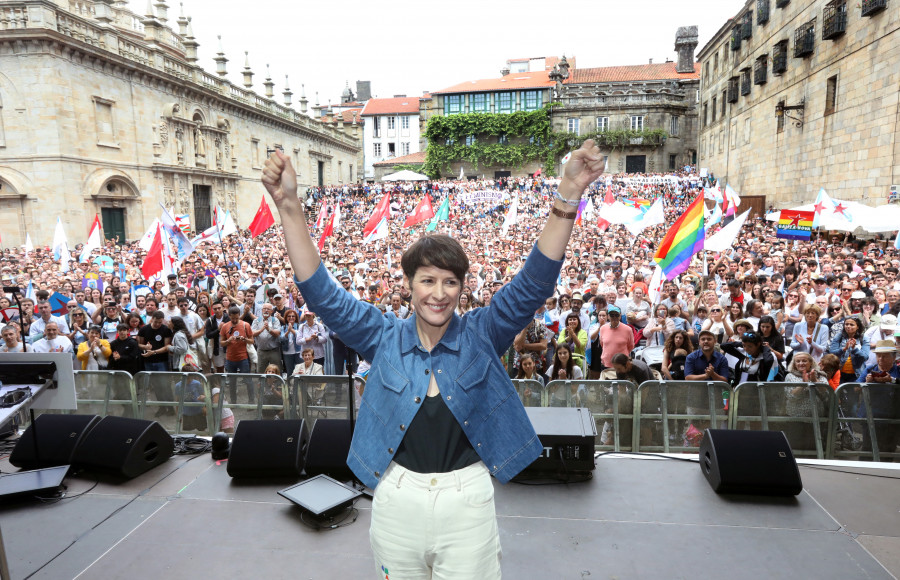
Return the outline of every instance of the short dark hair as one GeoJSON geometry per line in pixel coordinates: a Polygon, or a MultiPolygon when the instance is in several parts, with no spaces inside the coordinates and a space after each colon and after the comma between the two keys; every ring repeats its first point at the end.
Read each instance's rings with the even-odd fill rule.
{"type": "Polygon", "coordinates": [[[408,279],[412,281],[419,268],[431,266],[452,272],[462,285],[469,267],[469,260],[464,250],[458,241],[447,235],[438,234],[421,237],[408,248],[404,253],[401,260],[401,266],[408,279]]]}
{"type": "Polygon", "coordinates": [[[151,316],[154,319],[164,319],[165,317],[164,313],[160,310],[155,310],[151,316]]]}

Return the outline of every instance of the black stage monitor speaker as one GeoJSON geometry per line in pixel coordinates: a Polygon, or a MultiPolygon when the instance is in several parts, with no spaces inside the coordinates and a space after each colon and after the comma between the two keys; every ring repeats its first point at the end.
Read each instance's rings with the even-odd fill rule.
{"type": "Polygon", "coordinates": [[[102,420],[96,415],[67,415],[43,414],[38,416],[17,441],[10,458],[10,464],[23,469],[32,469],[72,464],[73,455],[86,436],[102,420]]]}
{"type": "Polygon", "coordinates": [[[352,435],[350,420],[346,419],[317,419],[311,434],[306,461],[306,474],[311,477],[321,474],[325,474],[338,480],[345,481],[355,479],[353,474],[346,462],[350,447],[352,435]]]}
{"type": "Polygon", "coordinates": [[[799,470],[786,436],[780,431],[755,431],[706,429],[699,451],[700,469],[716,493],[790,496],[799,494],[803,489],[799,470]]]}
{"type": "Polygon", "coordinates": [[[524,469],[523,473],[549,472],[568,473],[585,473],[595,469],[594,458],[595,441],[597,433],[595,421],[590,410],[583,408],[526,407],[526,412],[543,446],[543,452],[534,462],[524,469]]]}
{"type": "Polygon", "coordinates": [[[304,419],[298,420],[244,420],[239,422],[235,432],[226,469],[228,474],[233,478],[252,477],[277,477],[300,476],[304,466],[304,458],[309,440],[309,433],[304,419]]]}
{"type": "Polygon", "coordinates": [[[174,443],[172,438],[158,422],[140,419],[106,416],[93,428],[76,450],[73,459],[75,465],[114,473],[129,478],[135,477],[168,460],[174,454],[174,443]]]}

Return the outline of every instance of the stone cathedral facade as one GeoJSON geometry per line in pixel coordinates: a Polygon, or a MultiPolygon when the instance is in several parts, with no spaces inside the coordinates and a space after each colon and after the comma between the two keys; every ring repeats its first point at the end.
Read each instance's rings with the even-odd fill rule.
{"type": "Polygon", "coordinates": [[[21,245],[28,232],[35,244],[50,245],[57,216],[61,217],[71,247],[85,241],[95,213],[102,216],[105,236],[137,239],[160,213],[159,203],[189,217],[195,233],[209,226],[215,205],[231,211],[239,227],[248,226],[264,192],[259,180],[267,152],[279,147],[291,156],[301,187],[355,182],[361,156],[361,130],[339,120],[326,123],[306,115],[307,99],[301,95],[299,112],[291,107],[292,93],[285,78],[280,104],[275,98],[275,83],[267,75],[262,95],[253,91],[253,73],[245,57],[242,88],[225,79],[227,59],[220,48],[215,60],[218,69],[212,74],[199,66],[191,21],[183,15],[171,23],[165,0],[148,3],[147,15],[133,14],[121,0],[0,0],[0,234],[3,246],[21,245]]]}

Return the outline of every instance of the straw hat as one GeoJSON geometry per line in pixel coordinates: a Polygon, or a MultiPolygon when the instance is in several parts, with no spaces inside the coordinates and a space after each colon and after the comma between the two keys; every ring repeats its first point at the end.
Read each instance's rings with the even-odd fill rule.
{"type": "Polygon", "coordinates": [[[877,354],[880,353],[897,353],[897,346],[893,340],[881,340],[876,342],[875,347],[873,352],[877,354]]]}

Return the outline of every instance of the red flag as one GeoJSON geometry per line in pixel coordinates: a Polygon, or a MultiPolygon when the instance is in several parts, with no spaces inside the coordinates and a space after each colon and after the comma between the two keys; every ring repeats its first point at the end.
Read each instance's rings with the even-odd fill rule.
{"type": "Polygon", "coordinates": [[[386,192],[378,204],[369,218],[364,228],[363,232],[364,242],[368,242],[370,237],[374,234],[381,220],[390,218],[390,196],[386,192]]]}
{"type": "Polygon", "coordinates": [[[140,268],[144,278],[148,279],[160,272],[163,268],[163,246],[162,233],[158,224],[157,231],[154,237],[149,250],[140,268]]]}
{"type": "Polygon", "coordinates": [[[251,237],[254,238],[260,235],[275,223],[274,217],[271,212],[264,195],[263,195],[260,206],[253,220],[249,226],[251,237]]]}
{"type": "Polygon", "coordinates": [[[335,217],[336,213],[332,213],[318,243],[318,248],[320,252],[323,250],[325,243],[326,238],[333,235],[335,217]]]}
{"type": "Polygon", "coordinates": [[[734,211],[733,208],[729,208],[729,196],[727,194],[723,194],[722,211],[722,215],[725,216],[733,215],[734,211]]]}
{"type": "Polygon", "coordinates": [[[435,216],[430,196],[426,193],[422,200],[419,203],[412,214],[407,217],[402,227],[411,227],[423,221],[432,219],[435,216]]]}
{"type": "MultiPolygon", "coordinates": [[[[615,199],[613,195],[611,190],[611,186],[608,185],[607,188],[603,203],[605,205],[609,204],[610,205],[614,203],[615,199]]],[[[605,232],[608,228],[611,223],[601,217],[598,220],[598,226],[601,232],[605,232]]]]}
{"type": "Polygon", "coordinates": [[[542,168],[539,168],[533,175],[533,177],[536,177],[542,174],[542,168]]]}

